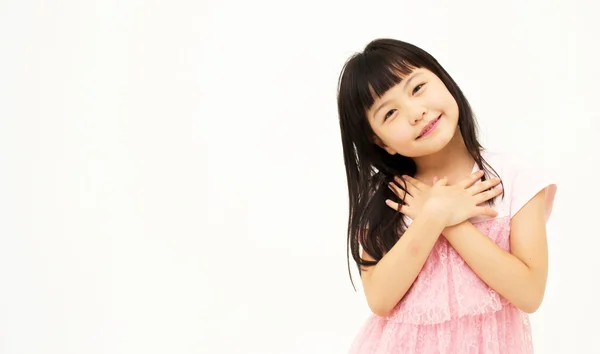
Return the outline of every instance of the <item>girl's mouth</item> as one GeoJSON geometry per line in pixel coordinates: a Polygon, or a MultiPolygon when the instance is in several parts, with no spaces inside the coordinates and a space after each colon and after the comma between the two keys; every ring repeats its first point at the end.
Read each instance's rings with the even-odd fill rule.
{"type": "Polygon", "coordinates": [[[417,138],[418,139],[428,135],[435,130],[441,118],[441,114],[440,116],[433,120],[428,123],[423,129],[420,134],[417,138]]]}

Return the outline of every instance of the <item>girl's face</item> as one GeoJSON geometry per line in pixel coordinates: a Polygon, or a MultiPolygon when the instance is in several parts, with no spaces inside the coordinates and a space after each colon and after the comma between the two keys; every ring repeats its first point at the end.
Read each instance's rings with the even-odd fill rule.
{"type": "Polygon", "coordinates": [[[443,149],[453,137],[457,130],[459,112],[457,103],[442,81],[434,74],[427,69],[417,68],[397,85],[388,90],[382,97],[376,99],[372,107],[367,113],[368,120],[376,136],[374,141],[390,154],[399,154],[411,158],[429,155],[437,152],[443,149]]]}

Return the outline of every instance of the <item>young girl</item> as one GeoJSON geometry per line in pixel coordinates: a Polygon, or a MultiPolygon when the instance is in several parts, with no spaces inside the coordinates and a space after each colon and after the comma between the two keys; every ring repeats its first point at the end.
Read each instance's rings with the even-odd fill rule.
{"type": "Polygon", "coordinates": [[[556,186],[531,167],[502,154],[494,154],[483,149],[477,139],[475,119],[466,98],[450,76],[433,57],[418,47],[398,40],[380,39],[369,43],[364,51],[353,56],[344,66],[339,85],[338,106],[350,204],[348,228],[348,248],[359,269],[368,305],[374,313],[362,328],[351,348],[351,353],[450,353],[454,354],[481,353],[519,354],[533,352],[528,314],[540,307],[545,290],[548,262],[545,224],[551,212],[556,186]]]}

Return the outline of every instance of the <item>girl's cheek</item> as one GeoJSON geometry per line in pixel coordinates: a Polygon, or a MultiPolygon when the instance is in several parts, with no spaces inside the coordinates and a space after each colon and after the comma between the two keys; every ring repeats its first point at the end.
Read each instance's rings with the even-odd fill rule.
{"type": "Polygon", "coordinates": [[[400,134],[399,138],[403,141],[408,142],[414,140],[412,135],[411,132],[405,129],[400,134]]]}
{"type": "Polygon", "coordinates": [[[395,134],[390,140],[395,142],[397,144],[401,145],[405,145],[409,144],[414,140],[412,136],[406,132],[402,132],[402,133],[395,134]]]}

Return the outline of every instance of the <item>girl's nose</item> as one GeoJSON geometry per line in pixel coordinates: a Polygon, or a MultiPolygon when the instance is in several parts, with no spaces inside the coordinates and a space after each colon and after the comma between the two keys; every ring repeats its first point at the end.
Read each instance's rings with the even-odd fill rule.
{"type": "Polygon", "coordinates": [[[411,124],[415,124],[417,123],[425,117],[427,113],[427,110],[423,108],[419,107],[414,109],[410,116],[411,124]]]}

